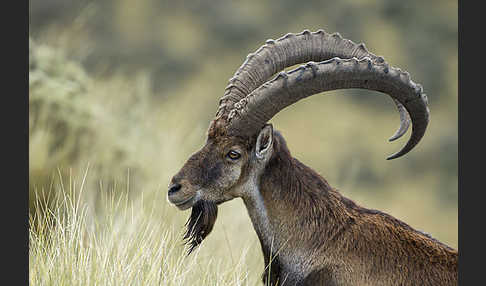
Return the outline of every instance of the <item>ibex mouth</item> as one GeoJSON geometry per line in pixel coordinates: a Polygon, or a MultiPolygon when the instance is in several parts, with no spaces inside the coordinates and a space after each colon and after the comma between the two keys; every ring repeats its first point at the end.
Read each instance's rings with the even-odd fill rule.
{"type": "Polygon", "coordinates": [[[195,201],[195,196],[191,197],[182,201],[177,202],[171,201],[175,206],[181,210],[185,210],[193,206],[193,205],[195,201]]]}

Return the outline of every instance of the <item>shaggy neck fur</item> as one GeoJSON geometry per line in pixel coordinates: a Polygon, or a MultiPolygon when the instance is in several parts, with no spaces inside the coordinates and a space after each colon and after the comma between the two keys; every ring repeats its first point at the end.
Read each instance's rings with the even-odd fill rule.
{"type": "Polygon", "coordinates": [[[411,285],[415,283],[423,285],[457,281],[457,251],[416,230],[387,214],[374,210],[362,208],[343,196],[329,185],[326,180],[314,171],[293,158],[288,150],[284,140],[278,132],[274,132],[274,149],[272,157],[256,183],[254,190],[243,198],[256,232],[260,240],[266,266],[263,277],[263,282],[274,286],[279,280],[279,285],[320,285],[327,282],[333,285],[392,285],[399,282],[405,285],[411,285]],[[450,276],[444,278],[443,273],[450,276]]]}

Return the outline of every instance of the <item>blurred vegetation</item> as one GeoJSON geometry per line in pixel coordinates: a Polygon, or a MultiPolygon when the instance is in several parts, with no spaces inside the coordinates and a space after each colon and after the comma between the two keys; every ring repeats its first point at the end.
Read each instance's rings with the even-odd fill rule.
{"type": "MultiPolygon", "coordinates": [[[[385,211],[457,248],[457,98],[457,1],[396,1],[374,0],[308,1],[304,4],[297,1],[154,1],[107,0],[103,1],[31,0],[29,12],[29,174],[31,215],[35,213],[34,191],[56,192],[63,178],[80,177],[90,167],[82,200],[93,207],[88,216],[93,220],[101,219],[103,211],[98,199],[107,191],[128,190],[132,199],[165,194],[167,183],[192,152],[196,151],[205,142],[205,133],[227,81],[246,58],[269,38],[275,39],[289,32],[323,29],[329,32],[339,32],[345,38],[364,43],[371,52],[383,56],[391,64],[409,72],[414,81],[422,84],[429,99],[431,121],[426,134],[417,147],[403,158],[386,162],[385,157],[400,148],[410,133],[396,143],[386,141],[399,125],[399,118],[392,101],[381,94],[358,90],[335,91],[306,99],[283,111],[271,120],[275,128],[283,133],[294,156],[323,175],[330,184],[361,205],[385,211]]],[[[223,204],[214,232],[207,240],[201,256],[209,256],[223,242],[259,247],[245,210],[239,199],[223,204]],[[249,233],[246,237],[241,235],[243,228],[249,233]]],[[[166,214],[161,220],[173,219],[172,225],[180,230],[187,214],[179,212],[162,199],[157,201],[166,214]]],[[[257,250],[250,261],[261,259],[257,250]]],[[[243,249],[236,247],[232,251],[236,256],[243,249]]]]}

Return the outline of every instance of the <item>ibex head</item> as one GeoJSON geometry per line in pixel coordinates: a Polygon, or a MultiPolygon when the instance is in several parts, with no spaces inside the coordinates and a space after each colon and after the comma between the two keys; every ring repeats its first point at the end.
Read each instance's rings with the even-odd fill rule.
{"type": "Polygon", "coordinates": [[[243,196],[245,192],[249,191],[265,166],[272,154],[272,142],[273,130],[270,124],[261,129],[257,139],[251,137],[222,135],[215,120],[209,129],[207,141],[204,147],[189,158],[182,168],[172,179],[169,188],[168,200],[182,210],[193,207],[193,211],[188,222],[188,229],[185,238],[189,238],[192,246],[190,252],[196,246],[209,234],[216,219],[217,211],[216,205],[234,198],[243,196]]]}
{"type": "Polygon", "coordinates": [[[241,187],[243,181],[255,176],[255,170],[262,169],[270,154],[272,154],[271,144],[273,127],[269,124],[262,128],[257,139],[260,148],[255,149],[256,143],[251,141],[252,137],[221,135],[217,129],[215,120],[209,129],[207,141],[204,147],[190,157],[182,168],[172,179],[169,191],[169,200],[182,210],[193,206],[197,201],[202,200],[218,204],[242,195],[243,189],[237,187],[241,187]]]}
{"type": "Polygon", "coordinates": [[[387,64],[383,58],[368,52],[363,44],[356,44],[349,40],[343,39],[338,33],[329,34],[321,30],[312,33],[306,30],[299,34],[288,34],[276,40],[269,40],[254,53],[248,55],[247,59],[230,80],[224,95],[220,100],[215,118],[210,125],[205,146],[190,157],[180,171],[172,178],[169,188],[169,201],[181,209],[193,208],[185,238],[189,238],[192,248],[200,243],[211,230],[216,218],[217,204],[242,196],[252,190],[272,156],[274,139],[272,126],[266,123],[282,109],[306,97],[325,91],[348,88],[359,88],[373,90],[387,94],[394,100],[400,114],[401,125],[390,141],[400,138],[407,130],[411,119],[412,125],[412,134],[406,145],[398,152],[388,157],[390,159],[397,158],[407,153],[420,141],[427,127],[429,116],[426,97],[421,86],[410,80],[409,74],[387,64]],[[274,79],[269,78],[281,70],[299,63],[307,63],[289,72],[280,72],[274,79]]]}

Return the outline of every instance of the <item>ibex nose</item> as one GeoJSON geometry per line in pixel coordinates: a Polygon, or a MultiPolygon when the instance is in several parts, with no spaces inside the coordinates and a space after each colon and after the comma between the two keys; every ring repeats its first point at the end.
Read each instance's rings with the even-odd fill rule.
{"type": "Polygon", "coordinates": [[[182,186],[178,183],[175,183],[170,186],[169,185],[169,189],[168,194],[170,195],[175,193],[180,190],[182,186]]]}

